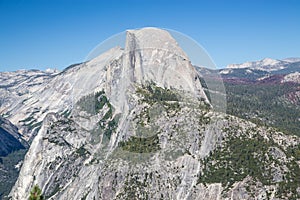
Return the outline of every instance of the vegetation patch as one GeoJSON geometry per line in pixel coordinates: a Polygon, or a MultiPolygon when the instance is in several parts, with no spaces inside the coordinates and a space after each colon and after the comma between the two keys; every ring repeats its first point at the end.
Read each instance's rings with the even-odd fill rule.
{"type": "Polygon", "coordinates": [[[135,136],[130,137],[127,141],[121,141],[119,144],[120,147],[125,151],[133,152],[138,153],[151,153],[156,152],[161,149],[160,148],[158,135],[157,134],[152,136],[144,138],[140,137],[133,137],[135,136]]]}
{"type": "Polygon", "coordinates": [[[105,95],[105,93],[104,91],[100,91],[92,94],[87,95],[81,98],[76,104],[78,106],[83,110],[90,114],[94,115],[98,113],[104,106],[105,104],[109,103],[108,99],[105,95]]]}
{"type": "MultiPolygon", "coordinates": [[[[278,183],[274,179],[274,175],[271,167],[272,163],[279,167],[283,165],[280,161],[276,160],[270,155],[268,155],[269,148],[275,145],[272,141],[266,142],[261,136],[257,135],[252,138],[241,137],[239,138],[230,138],[223,147],[219,147],[203,160],[203,170],[199,177],[198,183],[208,184],[213,183],[222,183],[222,186],[228,189],[237,181],[242,181],[245,177],[249,175],[255,180],[260,182],[264,185],[275,185],[278,183]]],[[[299,165],[293,160],[287,164],[289,171],[283,175],[283,180],[279,182],[279,187],[276,196],[281,198],[285,197],[289,197],[289,199],[295,199],[300,197],[296,190],[300,185],[300,172],[299,165]]],[[[298,154],[298,149],[289,151],[294,155],[298,154]]],[[[286,152],[286,157],[291,158],[291,154],[286,152]]]]}
{"type": "Polygon", "coordinates": [[[288,102],[283,100],[281,97],[291,92],[295,91],[297,86],[286,84],[243,84],[225,83],[226,90],[227,96],[227,113],[233,115],[246,119],[258,124],[263,125],[273,126],[286,133],[294,134],[299,136],[300,132],[299,120],[300,118],[300,107],[296,105],[292,105],[288,102]]]}
{"type": "Polygon", "coordinates": [[[171,101],[178,101],[180,100],[178,94],[177,94],[173,91],[170,89],[165,89],[157,86],[153,83],[146,85],[141,86],[143,87],[138,87],[136,92],[143,95],[143,101],[150,102],[154,102],[171,101]]]}
{"type": "Polygon", "coordinates": [[[85,156],[90,155],[90,152],[86,150],[82,145],[81,147],[76,150],[75,152],[81,157],[87,157],[85,156]]]}
{"type": "MultiPolygon", "coordinates": [[[[25,155],[27,151],[26,149],[22,149],[13,152],[4,157],[0,157],[0,199],[3,199],[5,195],[8,195],[18,177],[20,168],[16,168],[17,165],[23,160],[25,155]]],[[[21,165],[18,166],[21,167],[21,165]]]]}
{"type": "Polygon", "coordinates": [[[211,155],[204,159],[204,166],[203,174],[200,175],[198,183],[221,183],[225,187],[231,187],[234,182],[243,180],[248,174],[262,182],[269,183],[268,181],[273,178],[269,174],[265,174],[263,162],[264,153],[268,151],[268,144],[262,140],[258,138],[254,139],[238,138],[233,138],[228,141],[224,147],[220,147],[215,150],[211,155]],[[259,156],[257,154],[258,152],[259,156]]]}
{"type": "Polygon", "coordinates": [[[103,131],[103,136],[102,143],[107,143],[111,138],[111,136],[116,129],[117,127],[120,115],[116,115],[113,119],[113,107],[108,102],[109,108],[109,109],[104,116],[100,121],[99,123],[100,127],[103,131]]]}
{"type": "Polygon", "coordinates": [[[144,177],[144,179],[142,179],[137,175],[133,174],[129,174],[128,176],[127,174],[126,180],[124,184],[124,188],[122,192],[116,197],[119,199],[131,200],[134,199],[150,199],[149,196],[147,180],[147,176],[144,177]]]}
{"type": "Polygon", "coordinates": [[[30,193],[30,195],[29,200],[43,200],[44,198],[41,190],[38,185],[35,185],[32,189],[30,193]]]}

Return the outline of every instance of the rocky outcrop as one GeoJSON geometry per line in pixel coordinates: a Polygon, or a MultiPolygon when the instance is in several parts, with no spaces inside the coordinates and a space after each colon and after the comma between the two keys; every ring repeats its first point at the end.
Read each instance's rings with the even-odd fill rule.
{"type": "Polygon", "coordinates": [[[300,72],[295,72],[293,73],[292,73],[285,75],[282,81],[282,83],[288,82],[292,82],[300,84],[300,72]]]}

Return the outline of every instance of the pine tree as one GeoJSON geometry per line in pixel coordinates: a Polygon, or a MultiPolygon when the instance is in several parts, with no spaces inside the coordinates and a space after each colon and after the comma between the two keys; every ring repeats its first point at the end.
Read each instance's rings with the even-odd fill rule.
{"type": "Polygon", "coordinates": [[[35,185],[32,189],[30,193],[30,195],[29,200],[44,200],[41,189],[40,189],[38,185],[35,185]]]}

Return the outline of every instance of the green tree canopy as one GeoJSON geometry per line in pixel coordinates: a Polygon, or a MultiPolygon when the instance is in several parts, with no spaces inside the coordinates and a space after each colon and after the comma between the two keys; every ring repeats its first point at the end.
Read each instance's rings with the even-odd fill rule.
{"type": "Polygon", "coordinates": [[[35,185],[32,189],[30,193],[30,195],[29,200],[43,200],[44,198],[42,194],[42,192],[38,185],[35,185]]]}

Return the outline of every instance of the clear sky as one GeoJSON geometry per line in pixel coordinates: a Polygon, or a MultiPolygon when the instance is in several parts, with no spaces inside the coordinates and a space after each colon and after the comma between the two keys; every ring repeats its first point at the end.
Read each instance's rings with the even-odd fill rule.
{"type": "Polygon", "coordinates": [[[71,64],[81,62],[94,47],[110,36],[128,29],[133,29],[148,26],[161,27],[175,30],[186,34],[194,39],[206,49],[219,68],[231,63],[238,63],[270,57],[279,59],[287,57],[300,57],[300,0],[209,0],[205,1],[197,0],[102,0],[0,0],[0,71],[8,71],[33,68],[39,69],[54,68],[62,69],[71,64]]]}

